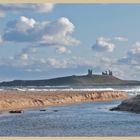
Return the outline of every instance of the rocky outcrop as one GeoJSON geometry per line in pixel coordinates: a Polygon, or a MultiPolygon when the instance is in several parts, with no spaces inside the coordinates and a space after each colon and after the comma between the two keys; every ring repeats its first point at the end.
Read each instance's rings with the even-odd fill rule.
{"type": "Polygon", "coordinates": [[[13,110],[9,111],[9,113],[22,113],[24,111],[20,110],[13,110]]]}
{"type": "Polygon", "coordinates": [[[46,91],[38,92],[18,91],[0,91],[0,111],[13,110],[21,110],[26,108],[43,107],[51,106],[56,105],[70,104],[84,102],[104,101],[107,101],[119,99],[125,99],[128,97],[126,92],[116,91],[59,91],[53,92],[55,91],[45,92],[46,91]]]}
{"type": "Polygon", "coordinates": [[[140,113],[140,95],[136,95],[138,96],[122,101],[122,103],[120,105],[109,110],[114,111],[127,111],[131,112],[140,113]]]}

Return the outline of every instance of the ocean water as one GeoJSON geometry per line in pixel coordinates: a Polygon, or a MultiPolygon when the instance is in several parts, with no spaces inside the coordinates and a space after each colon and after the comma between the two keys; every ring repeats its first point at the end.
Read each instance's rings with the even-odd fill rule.
{"type": "MultiPolygon", "coordinates": [[[[32,109],[24,110],[24,113],[18,114],[0,113],[0,136],[140,136],[140,114],[132,113],[128,112],[114,111],[109,111],[109,109],[118,105],[121,103],[121,100],[118,101],[102,102],[95,102],[75,104],[71,105],[57,106],[45,108],[44,107],[45,111],[40,111],[40,109],[32,109]]],[[[136,86],[130,87],[96,87],[92,88],[88,87],[84,88],[65,87],[46,87],[42,88],[34,87],[24,87],[14,87],[14,91],[17,88],[17,90],[74,90],[120,90],[127,91],[130,96],[135,95],[140,93],[140,87],[136,86]]]]}
{"type": "Polygon", "coordinates": [[[140,94],[140,86],[69,86],[65,85],[67,86],[31,86],[21,87],[23,86],[19,87],[20,86],[16,87],[0,87],[0,91],[5,90],[10,90],[25,91],[117,91],[115,90],[120,91],[125,91],[130,95],[136,95],[140,94]]]}

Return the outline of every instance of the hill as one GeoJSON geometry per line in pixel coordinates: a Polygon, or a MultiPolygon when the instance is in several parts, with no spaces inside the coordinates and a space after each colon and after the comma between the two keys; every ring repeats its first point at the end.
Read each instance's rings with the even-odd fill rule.
{"type": "Polygon", "coordinates": [[[140,81],[126,80],[122,80],[112,75],[85,75],[77,76],[73,75],[73,76],[60,77],[51,79],[35,80],[15,80],[7,82],[2,82],[1,81],[0,86],[56,86],[69,85],[73,85],[77,86],[82,85],[84,86],[89,85],[140,85],[140,81]]]}

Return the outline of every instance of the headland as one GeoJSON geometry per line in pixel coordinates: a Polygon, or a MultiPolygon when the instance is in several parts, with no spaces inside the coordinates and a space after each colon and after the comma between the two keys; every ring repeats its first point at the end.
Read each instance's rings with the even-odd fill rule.
{"type": "Polygon", "coordinates": [[[4,81],[0,83],[0,87],[3,87],[8,86],[6,87],[15,86],[62,86],[66,85],[73,86],[94,86],[99,85],[103,86],[108,85],[110,86],[115,85],[140,85],[140,81],[132,80],[123,80],[113,75],[113,72],[109,70],[109,71],[102,72],[101,74],[96,74],[92,73],[92,70],[88,70],[88,73],[84,75],[76,75],[61,77],[54,78],[50,79],[32,80],[20,80],[6,81],[6,82],[4,81]]]}

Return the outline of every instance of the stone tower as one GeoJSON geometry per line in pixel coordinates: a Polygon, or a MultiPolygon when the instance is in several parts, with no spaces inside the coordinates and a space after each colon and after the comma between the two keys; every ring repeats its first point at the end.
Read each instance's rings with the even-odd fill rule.
{"type": "Polygon", "coordinates": [[[88,69],[88,76],[92,76],[92,70],[90,69],[88,69]]]}

